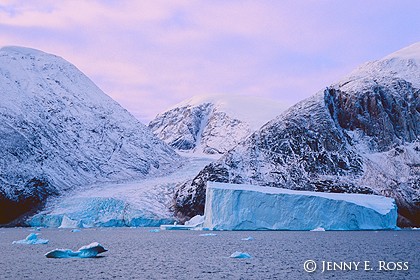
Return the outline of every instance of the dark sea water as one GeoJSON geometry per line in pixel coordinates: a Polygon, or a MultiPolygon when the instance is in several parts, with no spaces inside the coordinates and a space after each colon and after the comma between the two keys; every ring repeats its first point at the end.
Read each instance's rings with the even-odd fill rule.
{"type": "MultiPolygon", "coordinates": [[[[196,279],[420,279],[420,231],[352,232],[294,232],[290,231],[244,232],[214,232],[217,236],[199,236],[209,232],[191,231],[170,231],[150,232],[150,228],[115,228],[83,229],[79,232],[72,232],[68,229],[41,229],[39,238],[49,239],[49,245],[12,245],[12,241],[25,238],[31,231],[27,228],[0,228],[0,279],[196,279]],[[108,249],[101,258],[87,259],[48,259],[43,255],[54,248],[67,248],[75,250],[94,241],[98,242],[108,249]],[[347,271],[333,270],[322,272],[323,261],[341,263],[361,262],[358,267],[352,266],[352,271],[347,267],[347,271]],[[252,259],[234,259],[228,257],[235,251],[248,252],[252,259]],[[310,274],[304,270],[304,262],[313,259],[318,269],[310,274]],[[379,270],[380,261],[385,262],[385,268],[396,269],[392,271],[379,270]],[[251,235],[255,240],[247,241],[240,240],[251,235]],[[403,270],[397,270],[399,261],[403,270]],[[364,261],[369,265],[367,272],[364,261]]],[[[310,269],[314,268],[313,263],[307,263],[310,269]]]]}

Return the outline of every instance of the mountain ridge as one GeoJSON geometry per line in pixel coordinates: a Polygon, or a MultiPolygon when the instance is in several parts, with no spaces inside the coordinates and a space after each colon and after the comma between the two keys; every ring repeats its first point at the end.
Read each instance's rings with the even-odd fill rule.
{"type": "MultiPolygon", "coordinates": [[[[192,180],[180,185],[174,198],[174,206],[180,219],[202,213],[205,199],[205,182],[210,181],[260,185],[293,189],[331,192],[368,193],[379,194],[396,198],[399,209],[399,225],[404,226],[419,226],[420,199],[420,89],[414,86],[419,82],[416,61],[411,62],[412,68],[400,67],[407,64],[405,56],[402,62],[396,61],[387,64],[389,58],[366,64],[339,82],[293,106],[246,139],[215,162],[208,165],[192,180]],[[373,71],[372,64],[387,69],[373,71]],[[410,69],[415,71],[413,75],[408,74],[410,69]],[[409,75],[408,81],[402,78],[409,75]]],[[[396,54],[409,53],[414,47],[410,47],[396,54]]],[[[415,52],[420,51],[416,43],[415,52]]]]}
{"type": "Polygon", "coordinates": [[[172,149],[157,138],[127,111],[103,92],[87,77],[73,65],[60,57],[36,50],[20,47],[5,47],[0,50],[0,132],[2,136],[0,140],[0,201],[1,208],[0,223],[6,223],[42,205],[48,197],[76,187],[102,181],[116,181],[129,178],[139,178],[168,171],[176,167],[179,157],[172,149]]]}

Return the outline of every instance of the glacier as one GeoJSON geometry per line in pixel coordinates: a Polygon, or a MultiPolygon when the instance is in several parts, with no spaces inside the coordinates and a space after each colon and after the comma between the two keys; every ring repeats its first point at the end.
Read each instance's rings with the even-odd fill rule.
{"type": "Polygon", "coordinates": [[[48,198],[65,194],[73,190],[82,190],[96,183],[114,182],[124,180],[135,180],[166,174],[176,169],[181,157],[171,148],[159,139],[144,125],[96,86],[91,80],[72,64],[60,57],[33,49],[20,47],[2,47],[0,51],[0,210],[0,224],[22,224],[26,214],[32,214],[43,207],[48,198]]]}
{"type": "Polygon", "coordinates": [[[48,252],[44,255],[48,258],[92,258],[97,257],[98,254],[108,251],[108,250],[103,247],[102,245],[97,242],[94,242],[88,245],[84,246],[83,246],[77,251],[73,251],[69,249],[56,249],[48,252]]]}
{"type": "Polygon", "coordinates": [[[210,157],[191,157],[183,159],[181,168],[164,176],[120,183],[104,183],[88,186],[81,190],[77,190],[49,200],[44,210],[29,218],[26,222],[32,227],[71,228],[110,227],[158,227],[165,224],[173,226],[176,219],[170,209],[175,189],[177,185],[194,176],[194,174],[214,159],[210,157]]]}
{"type": "Polygon", "coordinates": [[[287,189],[238,184],[208,182],[206,194],[205,215],[204,226],[214,230],[311,230],[322,227],[326,230],[390,230],[397,229],[396,223],[397,219],[397,207],[394,199],[375,195],[331,193],[302,191],[296,191],[287,189]]]}

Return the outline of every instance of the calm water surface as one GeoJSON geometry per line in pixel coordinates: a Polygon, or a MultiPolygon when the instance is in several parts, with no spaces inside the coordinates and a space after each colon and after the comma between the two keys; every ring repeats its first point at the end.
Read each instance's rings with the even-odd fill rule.
{"type": "MultiPolygon", "coordinates": [[[[199,236],[208,232],[190,231],[170,231],[150,232],[150,228],[115,228],[85,229],[74,233],[67,229],[40,229],[40,238],[49,239],[49,245],[12,245],[12,241],[25,238],[30,232],[28,228],[0,228],[0,279],[166,279],[420,279],[420,231],[354,232],[216,232],[217,236],[199,236]],[[67,248],[75,250],[94,241],[99,242],[109,250],[101,258],[89,259],[47,259],[44,255],[47,251],[57,248],[67,248]],[[350,271],[322,271],[323,262],[361,262],[357,268],[353,265],[350,271]],[[379,271],[379,261],[385,261],[390,269],[396,268],[396,262],[408,262],[408,270],[379,271]],[[233,259],[228,257],[235,251],[248,252],[252,259],[233,259]],[[316,272],[310,273],[304,271],[304,262],[312,259],[317,266],[316,272]],[[240,240],[251,235],[255,240],[247,241],[240,240]],[[365,271],[364,264],[366,260],[371,270],[365,271]]],[[[308,265],[310,269],[314,268],[313,263],[308,265]]],[[[329,263],[324,263],[327,269],[329,263]]]]}

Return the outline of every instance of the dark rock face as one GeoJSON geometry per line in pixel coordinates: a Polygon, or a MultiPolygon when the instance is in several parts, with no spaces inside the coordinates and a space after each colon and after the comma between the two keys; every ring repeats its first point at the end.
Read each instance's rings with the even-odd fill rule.
{"type": "Polygon", "coordinates": [[[41,179],[33,178],[20,187],[13,188],[13,194],[11,195],[12,199],[11,199],[0,189],[0,224],[6,224],[14,220],[13,226],[17,225],[21,226],[24,225],[24,221],[19,220],[19,218],[43,206],[47,198],[50,196],[58,194],[57,190],[53,187],[49,185],[48,181],[44,178],[41,179]]]}
{"type": "Polygon", "coordinates": [[[210,181],[252,184],[301,190],[373,194],[379,194],[394,197],[399,207],[399,220],[400,226],[414,225],[419,226],[420,209],[419,205],[420,159],[419,145],[420,133],[420,91],[404,80],[391,78],[379,80],[350,81],[348,85],[331,87],[296,105],[263,127],[226,154],[218,161],[207,166],[191,181],[180,186],[175,197],[175,209],[179,216],[191,217],[197,214],[203,214],[206,182],[210,181]],[[394,174],[400,174],[400,178],[394,174]]]}
{"type": "Polygon", "coordinates": [[[357,130],[363,133],[367,137],[371,138],[370,145],[370,149],[381,152],[389,150],[393,146],[415,141],[420,133],[420,128],[419,117],[420,107],[419,90],[412,87],[410,83],[406,81],[398,79],[393,80],[373,81],[366,80],[362,93],[348,92],[337,89],[329,89],[325,98],[325,102],[334,120],[342,129],[353,131],[357,130]]]}

